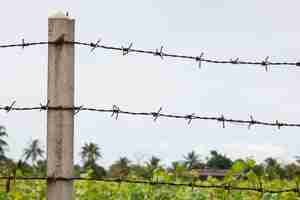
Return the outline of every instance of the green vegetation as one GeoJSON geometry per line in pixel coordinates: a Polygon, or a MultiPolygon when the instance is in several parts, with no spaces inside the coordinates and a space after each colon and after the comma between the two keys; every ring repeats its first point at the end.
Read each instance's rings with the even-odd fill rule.
{"type": "MultiPolygon", "coordinates": [[[[179,186],[144,184],[140,184],[113,182],[87,181],[75,181],[75,199],[82,200],[126,200],[159,200],[237,200],[300,200],[300,195],[296,191],[281,193],[280,194],[267,192],[265,190],[281,190],[293,188],[297,188],[300,182],[300,160],[298,156],[296,162],[284,165],[273,158],[267,158],[264,162],[259,164],[251,159],[239,159],[234,161],[222,154],[216,151],[211,151],[209,156],[205,161],[201,160],[199,155],[194,151],[192,151],[183,156],[183,161],[173,161],[170,166],[164,166],[161,162],[160,158],[153,156],[147,161],[143,163],[136,163],[130,160],[126,157],[121,157],[106,169],[97,163],[103,156],[100,147],[94,143],[86,143],[82,148],[80,153],[82,161],[82,165],[74,165],[74,174],[76,177],[91,178],[116,178],[126,180],[140,180],[154,182],[164,182],[180,184],[188,184],[192,183],[195,187],[179,186]],[[260,189],[264,188],[265,192],[249,191],[230,190],[211,188],[197,188],[196,185],[219,185],[234,187],[253,188],[260,189]],[[227,170],[223,177],[218,179],[210,176],[206,179],[201,178],[201,171],[206,169],[227,170]]],[[[5,153],[8,146],[4,136],[8,136],[6,130],[3,126],[0,126],[0,176],[23,177],[46,177],[46,166],[45,153],[38,140],[33,140],[24,150],[23,160],[15,161],[7,157],[5,153]]],[[[46,181],[29,181],[15,180],[14,178],[10,180],[0,180],[0,200],[32,200],[45,199],[46,191],[46,181]]]]}

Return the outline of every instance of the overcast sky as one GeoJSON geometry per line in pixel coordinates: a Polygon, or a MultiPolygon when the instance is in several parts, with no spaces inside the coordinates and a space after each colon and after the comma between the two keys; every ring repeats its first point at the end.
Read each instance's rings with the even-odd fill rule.
{"type": "MultiPolygon", "coordinates": [[[[31,0],[23,1],[10,0],[1,5],[0,20],[1,24],[0,43],[20,42],[23,37],[27,42],[47,40],[47,18],[51,12],[57,10],[68,11],[71,17],[76,18],[76,40],[94,42],[102,37],[102,44],[115,46],[128,45],[133,42],[133,48],[153,50],[163,45],[165,52],[198,56],[203,51],[208,58],[229,59],[238,57],[242,60],[251,60],[262,61],[266,56],[270,56],[270,61],[298,61],[300,49],[299,2],[295,0],[277,1],[194,0],[184,1],[159,0],[147,1],[134,0],[122,1],[69,1],[53,0],[35,1],[31,0]]],[[[277,120],[299,123],[300,103],[299,87],[300,83],[300,69],[280,67],[272,68],[267,73],[262,66],[204,64],[203,68],[199,71],[196,62],[170,58],[161,59],[150,55],[134,55],[122,56],[121,52],[97,49],[91,54],[89,48],[76,46],[76,104],[95,107],[111,108],[114,103],[124,110],[154,112],[162,105],[164,112],[175,114],[185,114],[194,113],[206,116],[224,116],[229,118],[246,119],[252,114],[256,120],[273,121],[277,120]]],[[[277,128],[253,126],[250,131],[246,127],[227,124],[224,130],[221,123],[194,120],[190,127],[185,120],[166,119],[160,118],[155,124],[151,118],[132,117],[120,115],[116,122],[109,114],[82,112],[76,116],[75,131],[75,161],[80,162],[79,153],[80,147],[86,142],[98,143],[104,158],[99,162],[106,166],[121,156],[128,156],[132,161],[147,159],[152,155],[158,156],[166,163],[175,160],[181,160],[183,155],[194,149],[204,160],[210,150],[215,149],[233,158],[252,156],[259,161],[271,156],[287,162],[300,153],[300,137],[298,128],[277,128]]],[[[6,105],[16,99],[18,106],[34,106],[47,101],[47,46],[5,49],[0,49],[1,58],[0,105],[6,105]]],[[[16,159],[21,157],[23,149],[30,140],[39,138],[46,147],[46,113],[34,112],[0,112],[0,125],[6,126],[9,136],[8,141],[10,146],[8,155],[16,159]]]]}

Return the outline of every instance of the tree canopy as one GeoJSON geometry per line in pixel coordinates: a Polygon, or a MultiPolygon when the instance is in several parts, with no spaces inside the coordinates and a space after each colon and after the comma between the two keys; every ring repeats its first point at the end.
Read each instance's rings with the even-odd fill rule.
{"type": "Polygon", "coordinates": [[[207,161],[206,166],[206,167],[216,169],[230,169],[233,164],[233,161],[225,155],[223,155],[214,150],[213,150],[211,151],[210,152],[210,156],[207,161]]]}

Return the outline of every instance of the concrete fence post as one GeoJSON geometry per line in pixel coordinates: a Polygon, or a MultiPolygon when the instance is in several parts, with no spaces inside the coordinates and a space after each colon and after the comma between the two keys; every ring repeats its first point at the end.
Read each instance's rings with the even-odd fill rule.
{"type": "MultiPolygon", "coordinates": [[[[73,177],[73,148],[74,126],[74,119],[73,110],[48,110],[47,115],[47,177],[56,177],[69,178],[73,177]]],[[[49,107],[55,106],[74,107],[74,44],[48,44],[48,97],[49,107]]],[[[59,13],[48,18],[48,41],[74,41],[75,20],[59,13]]],[[[49,179],[47,182],[47,200],[69,200],[73,199],[73,180],[61,180],[49,179]]]]}

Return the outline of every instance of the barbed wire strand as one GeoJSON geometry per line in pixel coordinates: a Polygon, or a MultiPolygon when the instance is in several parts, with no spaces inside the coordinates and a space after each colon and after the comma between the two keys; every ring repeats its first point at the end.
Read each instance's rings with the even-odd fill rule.
{"type": "MultiPolygon", "coordinates": [[[[178,115],[161,113],[162,107],[156,112],[134,112],[121,110],[118,106],[114,105],[112,109],[89,108],[84,106],[76,107],[65,107],[59,106],[53,107],[49,106],[49,102],[45,105],[40,104],[40,106],[32,107],[14,107],[15,101],[10,106],[0,106],[0,110],[8,112],[15,111],[42,110],[73,110],[75,115],[81,111],[88,111],[105,112],[110,113],[118,119],[119,114],[123,114],[139,116],[152,116],[155,122],[160,117],[182,119],[188,120],[188,124],[190,124],[192,120],[196,119],[201,120],[209,120],[222,122],[223,129],[225,126],[225,122],[243,124],[247,124],[249,129],[253,125],[275,126],[279,129],[282,127],[300,127],[300,124],[295,124],[277,121],[273,122],[266,122],[254,120],[253,116],[250,116],[250,120],[230,119],[221,115],[221,117],[210,117],[198,116],[194,113],[187,115],[178,115]]],[[[165,57],[169,57],[196,60],[199,64],[200,69],[202,66],[202,62],[219,64],[258,65],[264,66],[266,71],[268,71],[268,66],[276,66],[283,65],[300,67],[300,62],[272,62],[268,61],[269,57],[266,57],[262,62],[254,61],[242,61],[238,58],[234,59],[226,60],[211,59],[205,58],[203,52],[198,56],[191,56],[175,54],[170,54],[163,52],[163,46],[160,47],[160,50],[152,51],[148,50],[132,49],[133,43],[132,43],[127,47],[119,47],[100,45],[101,39],[99,39],[96,43],[78,42],[74,41],[52,42],[39,42],[25,43],[25,39],[22,39],[22,43],[0,45],[0,48],[22,47],[22,49],[29,46],[42,45],[49,45],[73,44],[92,47],[91,52],[98,48],[120,51],[122,52],[124,56],[130,53],[151,54],[155,56],[159,56],[162,60],[165,57]]],[[[229,185],[201,185],[193,183],[179,183],[152,181],[147,181],[123,179],[86,178],[74,177],[70,178],[56,177],[0,177],[0,179],[13,180],[51,180],[55,181],[64,180],[91,181],[111,182],[120,183],[124,182],[127,183],[141,184],[160,185],[177,186],[197,188],[210,188],[230,190],[252,191],[270,193],[299,192],[299,187],[281,190],[273,190],[262,188],[236,187],[229,185]]]]}
{"type": "Polygon", "coordinates": [[[40,104],[40,106],[30,107],[18,107],[14,106],[17,101],[13,101],[10,105],[2,106],[0,104],[0,109],[7,112],[18,111],[29,111],[36,110],[40,111],[53,110],[72,110],[76,114],[82,111],[86,111],[107,113],[111,113],[111,117],[115,117],[117,120],[120,114],[126,115],[139,116],[151,116],[155,123],[159,117],[168,118],[178,119],[182,119],[187,120],[189,125],[191,124],[192,120],[205,120],[221,122],[224,129],[225,127],[225,123],[244,125],[247,125],[249,130],[253,125],[271,126],[279,129],[282,127],[300,127],[300,123],[295,123],[281,122],[278,120],[271,122],[255,120],[251,114],[250,120],[237,119],[226,118],[223,114],[219,117],[213,116],[214,117],[207,116],[203,116],[195,115],[195,113],[182,115],[183,114],[174,114],[162,113],[162,108],[159,108],[159,110],[154,112],[137,112],[122,110],[117,106],[113,105],[112,109],[96,108],[80,106],[69,107],[57,106],[49,106],[49,102],[45,105],[40,104]]]}
{"type": "Polygon", "coordinates": [[[155,51],[138,49],[132,49],[133,43],[132,43],[127,47],[122,47],[124,46],[119,47],[104,45],[99,44],[103,40],[99,39],[96,43],[90,42],[68,41],[50,42],[52,41],[30,42],[25,42],[22,39],[22,43],[4,44],[0,45],[0,48],[5,48],[22,47],[24,50],[24,47],[40,45],[54,45],[69,44],[85,46],[91,47],[91,51],[93,51],[97,48],[100,48],[110,50],[121,51],[124,56],[130,53],[149,54],[156,56],[158,56],[162,59],[165,57],[170,57],[177,58],[194,60],[199,63],[199,68],[203,67],[202,66],[202,62],[218,64],[223,64],[244,65],[260,65],[264,67],[267,72],[269,66],[289,66],[300,67],[300,61],[296,62],[273,62],[269,61],[269,55],[261,61],[243,61],[238,58],[227,60],[213,59],[205,58],[203,52],[201,52],[200,56],[193,56],[177,54],[173,54],[167,53],[163,51],[163,46],[160,47],[160,50],[156,49],[155,51]]]}
{"type": "Polygon", "coordinates": [[[212,189],[237,190],[242,191],[249,191],[269,193],[279,193],[294,192],[298,193],[298,187],[279,190],[275,190],[258,187],[259,188],[249,187],[240,187],[229,185],[210,185],[198,184],[194,182],[184,183],[169,182],[155,181],[150,181],[134,179],[116,178],[94,178],[72,177],[68,178],[64,177],[21,177],[5,176],[1,176],[0,180],[22,180],[26,181],[35,180],[61,181],[67,181],[65,180],[74,181],[97,181],[102,182],[119,183],[140,184],[158,185],[162,185],[180,187],[191,187],[193,188],[212,189]]]}

